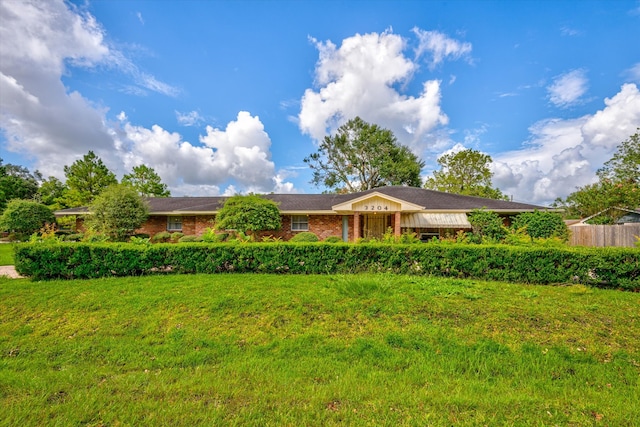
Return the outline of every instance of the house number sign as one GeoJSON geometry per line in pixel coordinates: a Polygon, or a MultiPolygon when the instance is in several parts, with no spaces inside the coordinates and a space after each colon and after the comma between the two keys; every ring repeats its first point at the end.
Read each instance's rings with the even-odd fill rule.
{"type": "Polygon", "coordinates": [[[388,211],[388,206],[376,205],[364,205],[363,208],[364,211],[388,211]]]}
{"type": "Polygon", "coordinates": [[[375,213],[378,212],[382,213],[386,212],[399,210],[400,207],[398,203],[394,203],[390,201],[385,200],[381,198],[373,198],[368,200],[359,202],[353,205],[353,209],[354,211],[375,213]]]}

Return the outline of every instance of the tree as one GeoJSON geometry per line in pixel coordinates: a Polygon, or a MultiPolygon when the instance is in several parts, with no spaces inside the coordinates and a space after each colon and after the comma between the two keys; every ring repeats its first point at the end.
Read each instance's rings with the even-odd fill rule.
{"type": "Polygon", "coordinates": [[[10,200],[15,199],[30,199],[35,195],[38,189],[38,184],[37,180],[40,176],[38,172],[32,175],[26,167],[9,164],[3,165],[0,158],[0,211],[2,211],[10,200]]]}
{"type": "Polygon", "coordinates": [[[105,234],[115,241],[122,241],[133,234],[144,222],[148,216],[148,207],[136,190],[128,185],[117,184],[108,187],[98,195],[90,205],[90,210],[91,214],[87,216],[87,223],[92,229],[105,234]]]}
{"type": "Polygon", "coordinates": [[[604,163],[603,167],[596,172],[600,181],[579,188],[564,199],[558,198],[552,206],[563,208],[565,212],[565,217],[574,217],[583,218],[603,213],[592,221],[592,223],[611,224],[625,213],[614,208],[634,209],[640,207],[640,134],[637,132],[628,139],[620,144],[611,159],[604,163]]]}
{"type": "Polygon", "coordinates": [[[456,153],[450,153],[442,156],[437,160],[442,169],[434,172],[432,177],[428,178],[425,183],[424,187],[428,189],[457,194],[496,199],[506,200],[507,198],[500,190],[492,187],[491,180],[493,174],[490,169],[492,158],[488,155],[472,149],[466,149],[456,153]]]}
{"type": "Polygon", "coordinates": [[[150,168],[145,165],[141,165],[133,168],[132,173],[124,175],[122,182],[132,185],[142,197],[169,197],[170,193],[166,184],[162,183],[160,178],[154,170],[153,168],[150,168]]]}
{"type": "Polygon", "coordinates": [[[77,160],[70,166],[64,166],[64,171],[68,188],[64,197],[68,206],[72,207],[88,205],[105,189],[111,185],[117,184],[117,180],[114,173],[109,170],[104,164],[100,158],[95,155],[93,151],[89,151],[81,160],[77,160]]]}
{"type": "Polygon", "coordinates": [[[365,122],[357,116],[340,127],[334,136],[325,136],[317,151],[304,159],[313,171],[312,184],[326,187],[331,191],[351,193],[389,185],[404,185],[420,187],[421,183],[420,172],[424,164],[406,147],[398,143],[391,131],[365,122]]]}
{"type": "Polygon", "coordinates": [[[281,226],[281,219],[279,210],[276,203],[253,194],[250,194],[245,196],[241,195],[234,196],[226,200],[223,206],[219,211],[216,217],[216,228],[219,230],[235,230],[244,233],[248,231],[257,231],[278,230],[281,226]]]}
{"type": "Polygon", "coordinates": [[[569,231],[560,214],[552,212],[538,211],[533,212],[524,212],[516,216],[513,221],[512,225],[514,229],[524,228],[526,232],[532,239],[539,238],[545,239],[555,237],[567,242],[569,235],[569,231]]]}
{"type": "Polygon", "coordinates": [[[614,182],[624,182],[640,184],[640,133],[637,132],[621,143],[611,159],[604,163],[603,167],[596,172],[601,181],[607,179],[614,182]]]}
{"type": "Polygon", "coordinates": [[[63,199],[65,190],[67,189],[66,185],[56,178],[51,176],[41,182],[36,195],[37,199],[43,204],[54,210],[62,209],[67,207],[64,203],[63,199]]]}
{"type": "Polygon", "coordinates": [[[5,231],[16,232],[16,233],[29,235],[40,230],[46,223],[55,223],[55,218],[51,210],[40,203],[34,201],[17,199],[9,201],[0,219],[0,228],[5,231]]]}

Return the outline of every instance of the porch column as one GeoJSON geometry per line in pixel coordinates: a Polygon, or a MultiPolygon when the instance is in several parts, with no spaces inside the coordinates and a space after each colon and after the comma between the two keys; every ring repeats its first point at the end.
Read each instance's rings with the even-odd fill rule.
{"type": "Polygon", "coordinates": [[[353,235],[354,235],[353,239],[355,243],[360,237],[360,215],[357,211],[354,214],[354,226],[353,224],[354,230],[353,235]]]}
{"type": "Polygon", "coordinates": [[[400,236],[401,234],[401,213],[400,211],[396,211],[395,213],[394,230],[394,236],[400,236]]]}

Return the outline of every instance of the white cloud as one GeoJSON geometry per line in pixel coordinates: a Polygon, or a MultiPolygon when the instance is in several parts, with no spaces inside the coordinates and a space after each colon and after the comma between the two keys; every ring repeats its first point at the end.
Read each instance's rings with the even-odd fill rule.
{"type": "Polygon", "coordinates": [[[420,58],[425,53],[430,53],[429,68],[433,69],[447,58],[453,59],[457,59],[465,57],[469,58],[472,48],[471,43],[465,42],[463,43],[448,37],[447,35],[437,31],[428,31],[422,30],[416,27],[412,30],[419,40],[419,44],[415,51],[416,58],[420,58]]]}
{"type": "Polygon", "coordinates": [[[588,88],[588,81],[585,70],[577,69],[556,77],[551,85],[547,87],[548,97],[551,102],[558,107],[565,108],[572,106],[580,102],[580,98],[585,94],[588,88]]]}
{"type": "Polygon", "coordinates": [[[579,187],[594,182],[596,170],[601,167],[606,160],[610,159],[620,143],[636,132],[636,128],[640,122],[640,92],[635,84],[625,84],[615,96],[604,100],[605,107],[593,114],[573,119],[551,119],[538,122],[530,128],[531,139],[523,149],[500,154],[494,156],[494,173],[493,184],[507,194],[513,195],[514,199],[547,205],[558,197],[565,197],[579,187]]]}
{"type": "Polygon", "coordinates": [[[134,75],[145,87],[171,93],[170,87],[143,73],[119,52],[109,47],[105,39],[105,32],[93,16],[65,2],[59,1],[7,1],[0,3],[0,20],[3,24],[0,28],[0,94],[0,127],[6,139],[8,149],[36,159],[36,167],[46,174],[54,174],[56,168],[61,169],[59,161],[89,150],[108,153],[113,149],[113,138],[105,118],[106,108],[92,103],[77,92],[68,90],[62,82],[62,77],[67,71],[67,66],[90,68],[100,66],[109,66],[114,60],[126,73],[134,75]]]}
{"type": "Polygon", "coordinates": [[[630,81],[640,84],[640,62],[635,64],[632,67],[624,72],[625,76],[630,79],[630,81]]]}
{"type": "MultiPolygon", "coordinates": [[[[77,92],[69,91],[61,81],[69,65],[77,67],[112,67],[133,79],[130,89],[141,93],[150,90],[174,96],[177,90],[141,70],[122,53],[110,46],[105,40],[105,33],[92,15],[64,1],[0,1],[0,58],[0,127],[6,140],[7,149],[35,159],[35,165],[45,176],[52,175],[62,179],[63,168],[92,150],[119,176],[130,171],[133,166],[143,163],[155,169],[175,194],[218,194],[233,184],[243,191],[270,191],[275,188],[293,189],[291,184],[277,176],[270,152],[270,139],[258,117],[243,112],[223,130],[208,128],[199,145],[183,141],[181,134],[169,132],[157,125],[149,129],[131,124],[124,112],[118,113],[116,123],[109,123],[106,118],[107,108],[94,104],[77,92]]],[[[203,120],[196,111],[182,115],[184,120],[194,123],[203,120]]]]}
{"type": "Polygon", "coordinates": [[[127,169],[142,163],[154,168],[172,190],[173,194],[187,194],[191,195],[206,194],[218,194],[222,185],[231,181],[235,183],[231,191],[237,192],[236,187],[245,192],[268,192],[278,188],[292,192],[294,186],[275,173],[275,166],[271,159],[270,147],[271,141],[259,118],[247,112],[240,112],[235,121],[229,122],[224,130],[206,126],[207,134],[199,138],[202,145],[195,145],[187,141],[183,141],[180,134],[169,132],[156,124],[150,129],[125,123],[121,146],[123,147],[121,154],[127,169]]]}
{"type": "Polygon", "coordinates": [[[349,119],[359,116],[367,122],[374,123],[393,131],[400,142],[419,152],[433,143],[431,134],[437,127],[448,123],[448,118],[440,109],[441,94],[440,89],[441,82],[437,80],[424,81],[421,95],[415,97],[401,94],[393,86],[408,81],[418,66],[403,54],[407,44],[402,37],[387,31],[382,33],[358,34],[344,40],[339,48],[330,41],[324,42],[313,41],[320,53],[315,72],[319,90],[307,89],[302,99],[298,122],[300,129],[317,141],[349,119]]]}
{"type": "Polygon", "coordinates": [[[197,111],[193,111],[184,113],[181,113],[175,110],[177,120],[180,125],[189,127],[190,126],[195,126],[200,124],[205,120],[197,111]]]}

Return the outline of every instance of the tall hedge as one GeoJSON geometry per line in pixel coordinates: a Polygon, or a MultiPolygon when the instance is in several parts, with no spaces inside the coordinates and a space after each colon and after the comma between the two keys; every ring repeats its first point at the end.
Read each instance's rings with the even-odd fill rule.
{"type": "Polygon", "coordinates": [[[90,278],[165,273],[283,273],[306,274],[377,272],[467,278],[541,284],[568,283],[580,283],[615,287],[640,291],[640,250],[632,248],[533,248],[498,245],[415,245],[292,243],[220,244],[141,245],[125,244],[88,244],[70,243],[53,245],[37,244],[23,244],[16,247],[15,262],[18,272],[37,280],[64,278],[90,278]]]}

